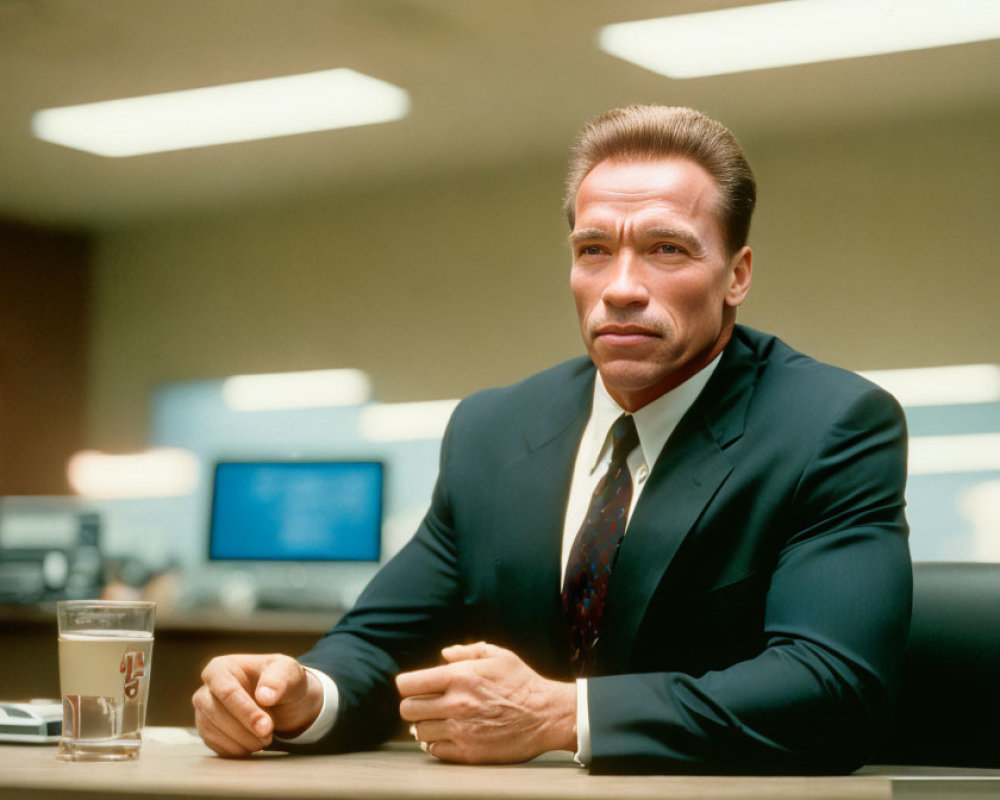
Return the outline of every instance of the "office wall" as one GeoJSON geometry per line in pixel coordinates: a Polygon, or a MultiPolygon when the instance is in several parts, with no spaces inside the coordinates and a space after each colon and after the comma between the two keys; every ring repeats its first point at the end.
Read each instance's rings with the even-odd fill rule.
{"type": "Polygon", "coordinates": [[[560,213],[561,166],[531,162],[503,174],[449,175],[295,204],[288,207],[189,220],[109,233],[99,239],[95,288],[97,310],[92,338],[91,433],[94,442],[111,448],[142,445],[150,386],[160,381],[217,377],[233,373],[333,367],[361,367],[372,373],[377,400],[444,399],[500,382],[509,382],[577,352],[573,305],[568,290],[566,224],[560,213]]]}
{"type": "MultiPolygon", "coordinates": [[[[370,370],[380,400],[430,399],[462,395],[485,386],[508,381],[580,352],[567,284],[568,253],[560,207],[562,154],[492,173],[451,175],[429,166],[427,176],[274,207],[192,216],[103,232],[99,237],[94,272],[94,320],[90,342],[89,443],[111,450],[144,445],[149,394],[156,383],[246,372],[349,366],[370,370]]],[[[756,251],[754,288],[741,318],[825,359],[858,369],[1000,360],[1000,317],[994,308],[1000,282],[993,256],[998,210],[1000,112],[975,116],[902,120],[876,128],[815,131],[745,142],[761,183],[760,210],[752,236],[756,251]]]]}
{"type": "Polygon", "coordinates": [[[751,148],[761,186],[760,210],[754,234],[758,268],[745,320],[778,332],[793,344],[824,359],[856,369],[1000,361],[1000,272],[997,268],[998,228],[1000,221],[1000,107],[987,115],[904,120],[875,129],[838,132],[767,142],[751,148]]]}

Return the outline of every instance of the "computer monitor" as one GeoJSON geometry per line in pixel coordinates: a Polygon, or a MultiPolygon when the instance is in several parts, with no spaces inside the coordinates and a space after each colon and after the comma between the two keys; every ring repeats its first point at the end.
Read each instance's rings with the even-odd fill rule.
{"type": "Polygon", "coordinates": [[[384,469],[380,461],[257,461],[222,461],[215,465],[208,544],[210,560],[300,561],[378,561],[380,557],[384,469]]]}

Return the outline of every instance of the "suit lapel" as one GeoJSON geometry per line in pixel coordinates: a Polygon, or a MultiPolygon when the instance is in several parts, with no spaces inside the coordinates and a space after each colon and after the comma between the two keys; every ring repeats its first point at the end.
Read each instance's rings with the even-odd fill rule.
{"type": "Polygon", "coordinates": [[[570,391],[541,399],[534,416],[525,427],[523,453],[504,465],[497,476],[496,485],[503,490],[498,497],[500,520],[495,541],[499,585],[498,602],[503,604],[502,615],[522,637],[531,641],[530,650],[536,659],[552,658],[551,663],[533,665],[550,673],[568,669],[568,657],[564,658],[565,629],[560,606],[561,549],[565,510],[577,449],[591,410],[593,367],[574,377],[570,391]]]}
{"type": "Polygon", "coordinates": [[[742,435],[758,366],[753,350],[735,334],[709,383],[683,418],[660,454],[634,511],[613,572],[598,647],[598,668],[603,673],[619,672],[627,668],[636,635],[650,600],[684,540],[733,468],[725,453],[726,447],[742,435]]]}

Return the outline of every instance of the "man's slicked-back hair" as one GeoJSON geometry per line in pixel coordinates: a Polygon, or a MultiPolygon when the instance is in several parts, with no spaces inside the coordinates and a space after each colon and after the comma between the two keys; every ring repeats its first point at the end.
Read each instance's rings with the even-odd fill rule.
{"type": "Polygon", "coordinates": [[[712,176],[718,188],[719,215],[729,252],[733,253],[746,244],[756,200],[756,181],[742,149],[730,131],[720,123],[691,108],[674,106],[632,105],[609,111],[592,120],[581,133],[571,150],[564,205],[571,230],[575,223],[575,202],[578,189],[587,174],[602,161],[638,161],[674,157],[686,158],[698,164],[712,176]]]}

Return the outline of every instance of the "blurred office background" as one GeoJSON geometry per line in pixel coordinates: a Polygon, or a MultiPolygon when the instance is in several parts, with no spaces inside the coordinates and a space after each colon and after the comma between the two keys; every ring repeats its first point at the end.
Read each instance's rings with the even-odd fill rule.
{"type": "MultiPolygon", "coordinates": [[[[488,386],[507,383],[582,352],[567,281],[569,258],[560,196],[568,146],[584,121],[613,106],[636,102],[692,105],[725,122],[744,144],[759,179],[760,200],[753,231],[756,279],[740,321],[773,333],[818,358],[860,371],[979,365],[974,371],[915,373],[901,392],[914,440],[909,500],[914,558],[921,560],[1000,560],[1000,276],[996,257],[1000,199],[1000,40],[690,78],[669,78],[601,50],[597,34],[612,23],[753,4],[716,0],[240,0],[0,0],[0,565],[31,552],[97,548],[102,580],[142,589],[156,575],[172,576],[166,595],[177,607],[344,606],[376,568],[375,563],[209,562],[207,543],[216,461],[379,461],[385,465],[380,559],[390,556],[413,530],[430,496],[442,426],[454,399],[488,386]],[[47,109],[346,67],[406,90],[409,113],[393,122],[126,157],[104,157],[34,137],[32,115],[47,109]],[[356,391],[343,405],[242,411],[225,392],[230,376],[342,369],[356,391]],[[86,469],[141,474],[150,463],[100,460],[152,449],[174,466],[161,486],[89,489],[67,479],[70,460],[86,469]]],[[[38,563],[40,579],[64,594],[76,551],[64,562],[38,563]]],[[[9,600],[33,586],[22,565],[3,573],[9,600]]],[[[750,36],[739,47],[761,49],[750,36]]]]}

